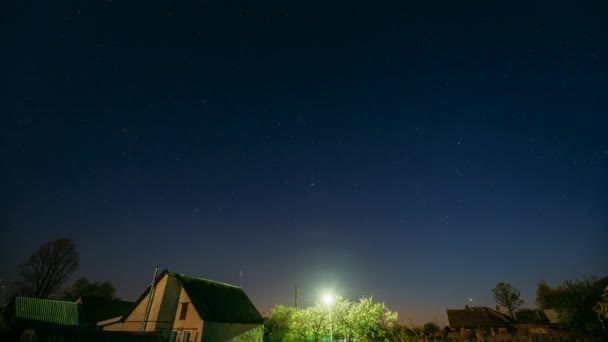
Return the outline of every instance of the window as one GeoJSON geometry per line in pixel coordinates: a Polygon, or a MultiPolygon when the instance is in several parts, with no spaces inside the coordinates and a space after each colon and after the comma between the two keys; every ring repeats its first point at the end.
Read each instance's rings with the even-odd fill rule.
{"type": "Polygon", "coordinates": [[[188,308],[188,304],[190,303],[184,302],[186,303],[182,303],[182,306],[179,319],[181,320],[185,320],[186,318],[188,308]]]}
{"type": "MultiPolygon", "coordinates": [[[[183,331],[182,338],[182,342],[189,342],[190,340],[191,331],[183,331]]],[[[185,303],[183,304],[187,304],[189,303],[185,303]]]]}

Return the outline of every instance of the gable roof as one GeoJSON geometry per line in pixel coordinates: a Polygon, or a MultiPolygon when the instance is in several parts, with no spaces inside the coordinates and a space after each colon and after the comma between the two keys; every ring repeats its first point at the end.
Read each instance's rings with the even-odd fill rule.
{"type": "MultiPolygon", "coordinates": [[[[263,318],[259,312],[242,289],[242,288],[232,285],[206,279],[194,277],[183,274],[171,272],[164,270],[159,274],[155,280],[156,285],[165,276],[175,277],[178,280],[192,302],[192,304],[199,315],[204,321],[213,322],[230,323],[263,324],[263,318]]],[[[124,321],[133,311],[137,305],[147,298],[151,287],[149,285],[146,290],[138,299],[130,310],[124,314],[122,321],[124,321]]]]}
{"type": "Polygon", "coordinates": [[[17,297],[15,302],[16,318],[20,321],[32,322],[68,326],[80,326],[83,322],[83,317],[82,308],[79,303],[53,300],[33,298],[23,297],[17,297]]]}
{"type": "Polygon", "coordinates": [[[513,320],[508,316],[506,315],[486,307],[468,307],[463,310],[461,309],[448,309],[447,312],[450,327],[457,329],[462,327],[465,328],[490,327],[504,327],[510,324],[513,320]]]}
{"type": "Polygon", "coordinates": [[[547,318],[548,322],[551,324],[560,324],[559,315],[557,311],[553,309],[544,309],[543,312],[547,318]]]}
{"type": "Polygon", "coordinates": [[[263,318],[242,289],[236,286],[200,278],[193,277],[182,274],[168,272],[168,275],[178,279],[191,300],[194,307],[204,321],[213,322],[240,323],[247,323],[256,324],[263,323],[263,318]]]}
{"type": "Polygon", "coordinates": [[[83,296],[78,299],[78,302],[82,304],[85,317],[88,322],[95,323],[122,316],[133,308],[135,303],[126,301],[96,298],[83,296]]]}

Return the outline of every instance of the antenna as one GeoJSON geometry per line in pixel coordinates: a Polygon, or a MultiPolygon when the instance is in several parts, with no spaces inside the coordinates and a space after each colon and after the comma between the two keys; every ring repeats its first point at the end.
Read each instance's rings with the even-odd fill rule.
{"type": "Polygon", "coordinates": [[[153,278],[151,284],[150,289],[147,306],[145,311],[144,318],[140,327],[140,332],[144,332],[146,328],[152,304],[154,298],[155,290],[155,283],[157,276],[159,268],[160,267],[156,266],[153,278]]]}

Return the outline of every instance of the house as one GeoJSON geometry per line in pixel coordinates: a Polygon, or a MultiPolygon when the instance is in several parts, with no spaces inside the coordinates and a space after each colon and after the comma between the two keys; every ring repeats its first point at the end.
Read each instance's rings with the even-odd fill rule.
{"type": "Polygon", "coordinates": [[[536,335],[543,334],[541,335],[549,334],[550,330],[549,324],[549,320],[543,310],[531,309],[522,309],[515,312],[515,317],[516,319],[515,326],[518,335],[536,335]]]}
{"type": "Polygon", "coordinates": [[[543,310],[531,309],[522,309],[515,312],[515,316],[517,324],[528,324],[545,325],[549,325],[549,320],[543,310]]]}
{"type": "Polygon", "coordinates": [[[122,316],[98,323],[105,331],[154,331],[162,333],[168,341],[190,342],[195,341],[263,341],[263,318],[245,293],[240,287],[209,280],[171,272],[164,271],[156,277],[153,286],[149,286],[139,298],[131,310],[122,316]]]}
{"type": "Polygon", "coordinates": [[[545,317],[547,318],[548,324],[551,329],[560,330],[567,330],[565,326],[562,323],[559,317],[559,315],[557,311],[553,309],[544,309],[543,312],[545,317]]]}
{"type": "Polygon", "coordinates": [[[513,322],[512,318],[499,311],[484,307],[471,307],[465,306],[465,309],[446,309],[450,327],[460,332],[461,337],[467,334],[474,333],[478,335],[481,334],[486,336],[493,335],[506,334],[511,327],[513,322]]]}
{"type": "Polygon", "coordinates": [[[96,324],[98,319],[123,313],[132,307],[133,303],[110,300],[102,300],[90,298],[82,298],[77,302],[73,302],[23,297],[16,297],[14,309],[15,309],[16,333],[20,341],[101,341],[119,341],[163,342],[161,334],[150,332],[120,332],[102,331],[96,324]]]}

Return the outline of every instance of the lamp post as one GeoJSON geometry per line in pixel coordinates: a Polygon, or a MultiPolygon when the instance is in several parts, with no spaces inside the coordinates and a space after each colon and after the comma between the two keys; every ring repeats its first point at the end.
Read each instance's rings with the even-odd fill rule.
{"type": "Polygon", "coordinates": [[[328,306],[329,314],[330,334],[330,342],[333,342],[333,329],[332,322],[331,309],[331,305],[333,302],[333,296],[330,294],[326,294],[323,298],[324,303],[328,306]]]}

